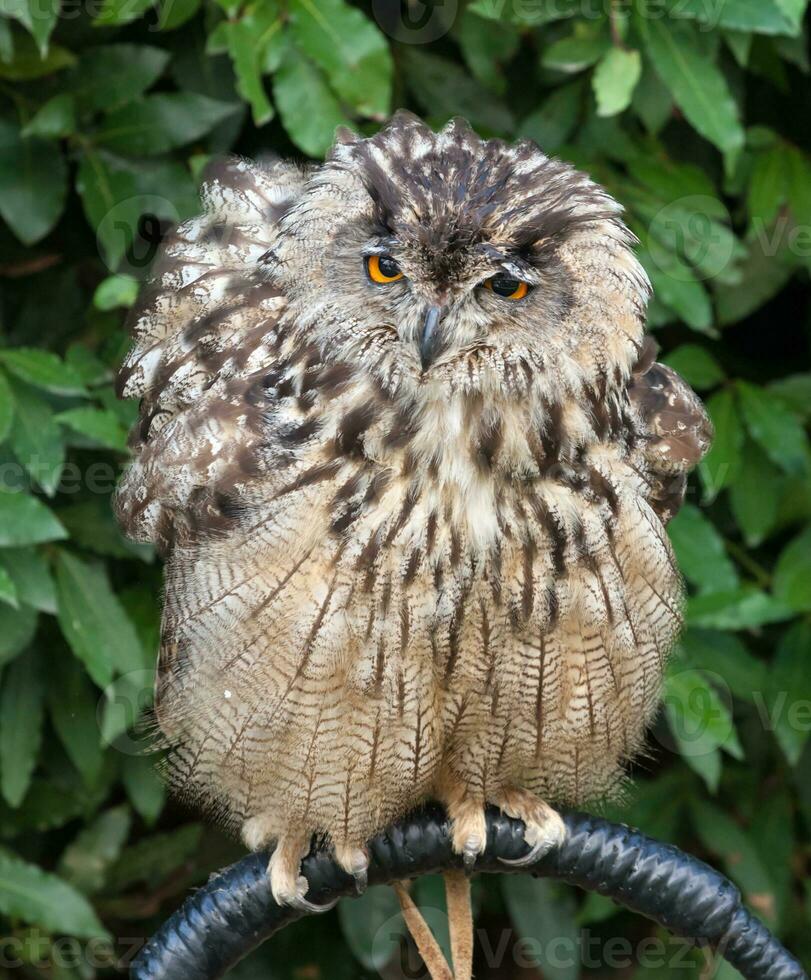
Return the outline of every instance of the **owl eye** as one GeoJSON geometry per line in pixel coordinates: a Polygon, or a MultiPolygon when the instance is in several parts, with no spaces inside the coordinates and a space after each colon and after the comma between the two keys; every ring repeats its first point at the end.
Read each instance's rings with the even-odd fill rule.
{"type": "Polygon", "coordinates": [[[398,280],[402,278],[403,274],[397,262],[390,255],[372,255],[367,257],[366,262],[367,274],[372,281],[379,284],[387,284],[398,280]]]}
{"type": "Polygon", "coordinates": [[[529,290],[529,284],[525,282],[503,274],[498,274],[484,281],[483,285],[501,297],[513,300],[519,300],[526,296],[529,290]]]}

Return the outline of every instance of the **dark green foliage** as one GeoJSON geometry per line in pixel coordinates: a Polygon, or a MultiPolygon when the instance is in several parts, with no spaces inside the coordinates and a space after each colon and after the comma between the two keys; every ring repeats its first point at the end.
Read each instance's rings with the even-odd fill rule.
{"type": "MultiPolygon", "coordinates": [[[[135,410],[113,397],[112,377],[126,345],[122,324],[166,225],[195,212],[197,179],[210,156],[225,152],[322,155],[339,123],[370,133],[396,106],[407,105],[437,125],[460,113],[488,136],[528,136],[587,170],[623,202],[657,292],[650,318],[667,360],[703,393],[718,434],[671,532],[689,585],[688,628],[668,673],[664,711],[623,805],[611,813],[704,856],[732,876],[756,910],[802,955],[811,960],[811,893],[806,882],[811,814],[811,499],[809,313],[811,250],[811,148],[805,0],[472,0],[399,15],[399,3],[325,0],[106,0],[85,4],[43,0],[0,0],[0,911],[13,975],[71,980],[101,976],[214,868],[237,857],[241,850],[170,802],[142,750],[158,631],[161,571],[151,552],[121,539],[108,506],[135,410]]],[[[475,885],[482,927],[477,976],[626,977],[698,976],[702,960],[604,901],[526,879],[488,880],[475,885]],[[581,928],[586,941],[572,960],[572,946],[581,928]]],[[[397,950],[402,927],[388,891],[375,891],[321,920],[298,923],[233,973],[239,978],[353,978],[375,975],[397,950]]],[[[437,881],[425,880],[417,892],[423,904],[438,904],[437,881]]]]}

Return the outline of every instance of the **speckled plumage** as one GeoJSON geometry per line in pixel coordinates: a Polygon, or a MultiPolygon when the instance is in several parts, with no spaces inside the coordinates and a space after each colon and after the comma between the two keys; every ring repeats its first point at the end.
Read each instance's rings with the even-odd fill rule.
{"type": "Polygon", "coordinates": [[[279,838],[272,874],[276,893],[287,900],[312,834],[326,835],[347,868],[357,867],[367,837],[429,796],[444,800],[456,822],[455,846],[479,847],[484,805],[492,802],[542,828],[555,818],[544,802],[577,803],[614,793],[657,708],[662,669],[680,624],[681,584],[664,526],[682,501],[685,474],[709,445],[709,424],[694,394],[672,371],[656,363],[643,329],[649,286],[615,202],[586,177],[527,143],[484,142],[459,121],[435,135],[412,116],[402,114],[368,141],[344,135],[321,167],[229,161],[214,169],[203,189],[203,215],[172,234],[133,319],[135,343],[121,374],[122,394],[142,398],[141,419],[133,434],[134,461],[117,493],[118,516],[129,535],[159,543],[166,555],[166,597],[156,705],[178,791],[206,804],[255,846],[279,838]],[[423,371],[417,349],[424,308],[444,306],[437,358],[423,371]],[[383,287],[367,280],[362,257],[369,249],[393,254],[406,277],[383,287]],[[511,302],[478,285],[500,271],[534,286],[524,301],[511,302]]]}

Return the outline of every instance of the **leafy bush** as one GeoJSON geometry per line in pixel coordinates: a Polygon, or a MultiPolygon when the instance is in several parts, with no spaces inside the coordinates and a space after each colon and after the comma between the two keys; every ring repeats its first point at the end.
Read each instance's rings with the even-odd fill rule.
{"type": "MultiPolygon", "coordinates": [[[[169,803],[133,733],[157,647],[160,570],[151,551],[122,541],[110,514],[109,495],[122,462],[134,406],[116,402],[110,382],[127,342],[121,324],[165,225],[195,211],[197,178],[210,155],[228,152],[320,155],[340,122],[370,133],[395,105],[409,105],[436,125],[459,113],[485,134],[528,137],[589,171],[624,203],[656,292],[650,318],[666,357],[705,397],[717,430],[716,442],[671,533],[690,587],[688,628],[668,674],[665,711],[653,737],[654,757],[636,773],[628,805],[615,813],[706,858],[732,875],[753,907],[796,949],[811,959],[811,894],[805,881],[811,813],[811,491],[808,273],[811,268],[811,167],[807,108],[811,95],[803,0],[476,0],[399,14],[400,5],[379,0],[365,9],[340,0],[64,0],[0,0],[0,225],[3,345],[0,349],[0,908],[8,935],[0,970],[31,977],[88,978],[108,973],[211,869],[237,856],[240,849],[169,803]]],[[[546,939],[585,932],[583,975],[630,975],[639,978],[675,974],[684,952],[674,943],[617,954],[616,937],[657,938],[653,928],[595,898],[583,899],[542,881],[491,879],[476,885],[485,936],[478,976],[497,975],[488,963],[507,955],[501,976],[516,975],[521,959],[541,965],[548,980],[574,980],[580,968],[551,959],[546,939]],[[499,947],[499,931],[510,923],[528,943],[499,947]]],[[[374,890],[336,915],[297,925],[274,942],[233,974],[242,977],[365,977],[386,964],[400,930],[387,891],[374,890]]],[[[428,905],[437,903],[437,881],[425,879],[418,894],[428,905]]],[[[689,952],[692,976],[703,958],[689,952]]]]}

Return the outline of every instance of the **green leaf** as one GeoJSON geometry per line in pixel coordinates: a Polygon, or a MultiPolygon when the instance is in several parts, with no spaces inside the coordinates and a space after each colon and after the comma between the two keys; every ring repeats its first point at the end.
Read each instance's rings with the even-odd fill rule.
{"type": "Polygon", "coordinates": [[[811,160],[808,155],[795,147],[789,147],[787,153],[787,187],[788,201],[795,219],[799,225],[804,226],[811,224],[811,160]]]}
{"type": "MultiPolygon", "coordinates": [[[[82,343],[77,342],[70,345],[65,353],[65,362],[87,387],[95,387],[107,382],[111,382],[113,377],[113,371],[82,343]]],[[[99,388],[95,393],[102,401],[105,396],[105,388],[99,388]]],[[[117,404],[122,406],[126,403],[116,401],[117,404]]]]}
{"type": "Polygon", "coordinates": [[[670,169],[664,166],[656,167],[632,160],[628,166],[655,190],[653,194],[631,192],[628,196],[635,210],[650,222],[647,244],[658,266],[673,278],[700,279],[727,282],[737,278],[736,261],[745,257],[745,249],[737,240],[729,225],[728,212],[711,187],[709,193],[703,191],[704,178],[697,179],[692,171],[686,168],[670,169]],[[677,256],[690,265],[694,273],[684,276],[680,271],[669,268],[673,256],[677,256]]]}
{"type": "Polygon", "coordinates": [[[89,564],[64,551],[59,554],[57,568],[58,617],[63,633],[75,655],[85,664],[94,682],[101,688],[110,684],[115,673],[125,673],[141,669],[144,665],[144,655],[134,628],[111,588],[105,572],[98,566],[89,564]]]}
{"type": "Polygon", "coordinates": [[[142,755],[131,755],[124,759],[122,769],[122,779],[129,799],[135,809],[148,825],[154,825],[162,811],[167,797],[166,786],[157,771],[155,758],[142,755]]]}
{"type": "Polygon", "coordinates": [[[772,881],[767,869],[748,833],[720,809],[707,802],[695,799],[690,802],[694,828],[700,839],[709,850],[723,859],[727,872],[741,888],[748,903],[757,907],[760,914],[770,923],[774,923],[774,898],[772,881]]]}
{"type": "Polygon", "coordinates": [[[146,882],[153,888],[179,867],[199,853],[203,827],[198,824],[189,824],[170,832],[152,835],[144,838],[134,845],[124,850],[120,857],[110,870],[108,885],[111,890],[120,892],[139,882],[146,882]]]}
{"type": "Polygon", "coordinates": [[[101,282],[96,289],[93,298],[93,303],[96,308],[102,311],[108,311],[120,307],[130,308],[137,298],[140,285],[136,279],[129,275],[114,275],[108,277],[101,282]]]}
{"type": "Polygon", "coordinates": [[[91,47],[83,51],[79,64],[66,81],[66,88],[74,97],[77,103],[84,112],[115,109],[139,97],[160,77],[169,61],[170,53],[158,47],[132,44],[112,44],[91,47]]]}
{"type": "Polygon", "coordinates": [[[95,443],[120,452],[126,452],[127,431],[120,423],[115,415],[108,411],[89,406],[66,410],[55,417],[57,422],[88,438],[95,443]]]}
{"type": "Polygon", "coordinates": [[[0,78],[18,81],[27,81],[40,78],[65,69],[75,64],[76,58],[70,51],[55,45],[50,46],[47,55],[43,57],[33,38],[25,35],[15,37],[13,56],[11,60],[0,60],[0,78]]]}
{"type": "MultiPolygon", "coordinates": [[[[718,750],[723,750],[736,759],[743,759],[743,754],[729,707],[723,701],[713,684],[699,671],[674,664],[669,669],[665,680],[664,703],[669,726],[679,748],[680,753],[688,764],[718,750]]],[[[708,771],[700,767],[696,770],[705,779],[708,771]]],[[[708,783],[710,790],[715,791],[717,786],[708,783]]]]}
{"type": "Polygon", "coordinates": [[[796,261],[789,249],[782,247],[775,249],[767,239],[759,235],[748,244],[748,252],[739,268],[742,278],[740,283],[715,283],[719,322],[724,326],[747,318],[780,292],[792,275],[796,266],[796,261]]]}
{"type": "Polygon", "coordinates": [[[15,124],[0,119],[0,215],[20,241],[29,246],[46,236],[55,224],[63,210],[67,188],[67,170],[59,145],[36,138],[23,138],[15,124]]]}
{"type": "Polygon", "coordinates": [[[728,685],[735,697],[750,702],[755,701],[756,696],[766,689],[769,673],[767,664],[752,655],[737,635],[715,631],[691,628],[687,630],[681,641],[682,657],[687,666],[715,674],[717,679],[728,685]]]}
{"type": "Polygon", "coordinates": [[[14,404],[12,391],[4,375],[0,372],[0,443],[5,442],[9,435],[14,415],[14,404]]]}
{"type": "Polygon", "coordinates": [[[19,609],[19,598],[14,581],[8,571],[5,567],[0,567],[0,603],[4,603],[15,609],[19,609]]]}
{"type": "Polygon", "coordinates": [[[548,980],[576,980],[579,975],[579,953],[580,933],[576,920],[573,895],[559,883],[523,875],[507,875],[502,878],[502,893],[513,925],[524,940],[528,941],[526,952],[527,958],[533,960],[548,980]]]}
{"type": "Polygon", "coordinates": [[[130,812],[126,806],[119,806],[101,813],[89,826],[84,828],[64,851],[59,861],[58,872],[63,879],[86,895],[93,895],[104,886],[108,869],[118,858],[127,839],[131,824],[130,812]]]}
{"type": "Polygon", "coordinates": [[[8,20],[0,19],[0,63],[13,61],[14,56],[14,40],[11,28],[8,20]]]}
{"type": "Polygon", "coordinates": [[[757,589],[743,587],[735,591],[724,593],[716,592],[703,594],[688,600],[687,622],[692,626],[723,630],[742,630],[760,627],[770,623],[782,622],[792,618],[794,612],[781,601],[757,589]]]}
{"type": "Polygon", "coordinates": [[[703,347],[696,344],[683,344],[665,358],[665,362],[678,373],[695,389],[700,391],[714,388],[725,379],[725,374],[723,369],[716,359],[703,347]]]}
{"type": "Polygon", "coordinates": [[[487,19],[498,21],[505,19],[510,22],[524,26],[536,26],[572,17],[584,10],[582,0],[535,0],[531,3],[522,3],[506,4],[501,0],[473,0],[468,9],[487,19]]]}
{"type": "Polygon", "coordinates": [[[582,108],[584,86],[578,81],[557,89],[544,100],[541,106],[523,120],[518,127],[518,134],[533,140],[547,152],[554,152],[564,145],[575,130],[582,108]]]}
{"type": "Polygon", "coordinates": [[[331,86],[341,100],[363,115],[381,119],[390,113],[393,66],[388,44],[377,26],[358,9],[341,0],[290,0],[287,7],[292,35],[301,51],[325,72],[331,86]]]}
{"type": "Polygon", "coordinates": [[[768,693],[767,713],[761,717],[765,724],[773,729],[776,739],[791,765],[797,765],[809,738],[809,706],[811,702],[811,629],[807,621],[798,621],[784,634],[778,646],[776,656],[770,670],[766,689],[768,693]]]}
{"type": "Polygon", "coordinates": [[[803,427],[791,410],[773,394],[764,389],[740,380],[737,385],[741,400],[742,413],[750,434],[777,466],[789,474],[800,475],[808,470],[808,441],[803,427]]]}
{"type": "Polygon", "coordinates": [[[126,24],[136,20],[155,5],[156,0],[103,0],[103,4],[94,22],[94,26],[101,27],[106,27],[126,24]]]}
{"type": "Polygon", "coordinates": [[[673,99],[669,89],[662,81],[656,72],[654,66],[649,63],[644,63],[642,77],[634,92],[633,107],[635,112],[642,122],[648,132],[655,135],[661,131],[673,115],[673,99]]]}
{"type": "MultiPolygon", "coordinates": [[[[27,385],[15,381],[12,385],[17,410],[15,423],[10,436],[11,446],[18,461],[48,496],[53,496],[59,486],[64,462],[65,451],[61,431],[48,404],[27,385]]],[[[53,528],[49,529],[45,526],[48,537],[35,540],[53,540],[58,536],[53,528]]],[[[10,532],[8,544],[22,544],[28,542],[14,538],[14,532],[10,532]]],[[[27,505],[32,515],[36,516],[34,509],[27,505]]]]}
{"type": "Polygon", "coordinates": [[[782,551],[774,573],[774,596],[790,608],[799,612],[811,611],[811,528],[807,528],[782,551]]]}
{"type": "Polygon", "coordinates": [[[544,68],[569,73],[574,73],[582,71],[596,64],[606,53],[611,46],[610,40],[602,34],[576,34],[557,41],[544,49],[541,56],[541,63],[544,68]]]}
{"type": "Polygon", "coordinates": [[[715,592],[730,592],[737,588],[739,581],[735,567],[727,555],[722,537],[708,519],[697,507],[687,504],[667,526],[677,557],[679,566],[687,579],[704,593],[715,592]]]}
{"type": "Polygon", "coordinates": [[[61,879],[6,852],[0,851],[0,910],[6,916],[37,924],[52,932],[85,938],[110,938],[90,905],[82,895],[61,879]]]}
{"type": "Polygon", "coordinates": [[[727,29],[723,33],[724,40],[741,68],[747,68],[749,64],[753,43],[755,39],[751,33],[727,29]]]}
{"type": "Polygon", "coordinates": [[[641,248],[640,257],[651,280],[656,297],[694,330],[713,336],[713,315],[711,302],[707,291],[686,263],[674,253],[659,249],[654,260],[649,253],[641,248]]]}
{"type": "Polygon", "coordinates": [[[791,35],[796,33],[797,25],[776,0],[714,0],[710,4],[704,0],[679,0],[675,7],[676,17],[693,18],[715,30],[720,28],[771,35],[791,35]]]}
{"type": "Polygon", "coordinates": [[[345,117],[338,101],[329,88],[322,74],[312,63],[301,57],[287,54],[274,77],[274,92],[276,103],[284,125],[290,137],[299,149],[311,156],[322,157],[332,144],[336,128],[341,125],[350,125],[350,121],[345,117]],[[306,102],[308,108],[306,112],[301,112],[302,100],[306,102]]]}
{"type": "Polygon", "coordinates": [[[598,115],[604,117],[613,116],[625,111],[631,103],[634,91],[642,74],[642,60],[638,51],[612,47],[603,57],[595,70],[592,81],[597,103],[598,115]]]}
{"type": "MultiPolygon", "coordinates": [[[[86,216],[97,234],[99,245],[109,269],[116,270],[127,251],[136,239],[140,220],[144,214],[175,223],[198,209],[198,195],[190,174],[182,165],[169,161],[126,161],[88,149],[81,159],[77,176],[77,189],[82,199],[86,216]]],[[[132,270],[143,274],[151,263],[157,248],[157,241],[149,241],[147,250],[131,256],[129,262],[132,270]]]]}
{"type": "Polygon", "coordinates": [[[791,410],[794,414],[806,421],[811,420],[811,372],[807,373],[790,374],[769,384],[767,389],[779,397],[791,410]]]}
{"type": "Polygon", "coordinates": [[[61,6],[61,0],[0,0],[0,15],[15,18],[27,29],[36,42],[39,52],[43,58],[48,54],[49,40],[57,21],[61,6]]]}
{"type": "Polygon", "coordinates": [[[201,7],[202,0],[160,0],[158,26],[161,31],[175,30],[191,19],[201,7]]]}
{"type": "Polygon", "coordinates": [[[11,807],[19,807],[29,787],[39,752],[42,737],[43,703],[42,665],[33,652],[29,652],[16,658],[4,673],[2,689],[0,696],[0,787],[3,797],[11,807]]]}
{"type": "MultiPolygon", "coordinates": [[[[120,558],[138,557],[144,560],[151,560],[151,552],[148,546],[127,540],[123,535],[114,517],[108,497],[94,497],[59,509],[58,517],[69,533],[72,542],[80,547],[107,557],[120,558]]],[[[111,490],[113,481],[109,479],[102,482],[102,487],[107,491],[111,490]]]]}
{"type": "Polygon", "coordinates": [[[282,40],[282,20],[272,5],[266,6],[262,5],[253,13],[247,14],[236,21],[225,21],[223,25],[227,48],[233,63],[238,94],[250,103],[255,126],[262,126],[273,118],[274,110],[268,98],[262,76],[264,71],[266,54],[272,45],[278,46],[282,40]],[[274,15],[269,23],[256,24],[257,18],[262,18],[269,13],[274,15]]]}
{"type": "Polygon", "coordinates": [[[458,29],[458,40],[466,63],[479,82],[492,91],[502,95],[505,91],[507,82],[504,73],[504,66],[515,53],[520,43],[520,34],[516,28],[506,23],[495,23],[484,19],[466,9],[457,21],[458,29]]]}
{"type": "Polygon", "coordinates": [[[104,759],[97,716],[98,693],[89,681],[83,668],[76,659],[60,652],[49,659],[47,699],[51,721],[70,759],[80,774],[85,785],[92,788],[101,774],[104,759]]]}
{"type": "Polygon", "coordinates": [[[199,139],[238,109],[237,104],[218,101],[192,92],[180,92],[145,96],[109,113],[95,135],[96,142],[107,149],[125,156],[144,156],[159,155],[199,139]]]}
{"type": "Polygon", "coordinates": [[[458,115],[465,117],[473,125],[488,133],[503,135],[511,131],[514,125],[513,114],[503,101],[484,88],[457,64],[436,55],[427,53],[412,46],[401,52],[407,83],[417,101],[436,123],[442,123],[458,115]]]}
{"type": "Polygon", "coordinates": [[[740,470],[742,459],[741,455],[745,434],[738,413],[738,406],[733,390],[726,388],[713,395],[706,403],[706,408],[715,430],[714,440],[709,452],[699,466],[699,471],[704,488],[705,500],[711,501],[736,478],[740,470]]]}
{"type": "Polygon", "coordinates": [[[42,542],[64,539],[67,535],[66,530],[45,504],[35,497],[22,491],[0,491],[0,547],[4,548],[12,546],[30,545],[42,542]]]}
{"type": "Polygon", "coordinates": [[[778,520],[779,508],[786,484],[786,479],[754,442],[748,440],[742,455],[742,463],[739,474],[730,487],[730,504],[737,523],[749,547],[755,547],[761,544],[773,529],[778,520]]]}
{"type": "Polygon", "coordinates": [[[356,958],[366,970],[379,972],[390,962],[399,950],[404,928],[399,904],[393,890],[387,886],[372,886],[359,899],[340,903],[338,913],[343,936],[356,958]]]}
{"type": "Polygon", "coordinates": [[[779,142],[767,147],[756,155],[748,192],[748,209],[753,226],[758,221],[767,226],[773,222],[788,198],[789,163],[785,145],[779,142]]]}
{"type": "Polygon", "coordinates": [[[40,137],[46,139],[58,139],[72,134],[76,127],[74,96],[68,93],[64,93],[55,96],[46,102],[35,114],[23,129],[21,134],[24,138],[31,137],[40,137]]]}
{"type": "Polygon", "coordinates": [[[12,373],[32,386],[60,395],[87,395],[82,379],[60,358],[52,352],[33,348],[17,348],[0,351],[0,362],[12,373]]]}
{"type": "Polygon", "coordinates": [[[30,644],[35,634],[38,620],[37,611],[24,606],[18,609],[14,609],[7,605],[0,605],[0,666],[11,661],[30,644]]]}
{"type": "Polygon", "coordinates": [[[685,23],[673,22],[663,18],[653,10],[647,14],[643,8],[637,21],[649,57],[687,119],[700,134],[713,143],[726,155],[734,155],[742,149],[745,140],[737,106],[724,76],[697,43],[695,32],[685,23]]]}
{"type": "Polygon", "coordinates": [[[794,26],[795,32],[799,33],[808,4],[808,0],[773,0],[780,9],[792,22],[794,26]]]}

